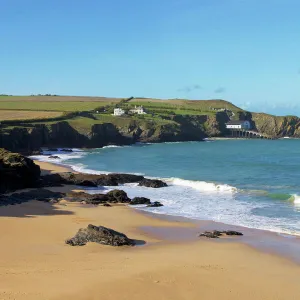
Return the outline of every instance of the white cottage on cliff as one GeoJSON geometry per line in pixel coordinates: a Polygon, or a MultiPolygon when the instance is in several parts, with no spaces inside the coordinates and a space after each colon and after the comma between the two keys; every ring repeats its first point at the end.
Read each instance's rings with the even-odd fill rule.
{"type": "Polygon", "coordinates": [[[135,106],[135,108],[130,110],[131,113],[138,114],[147,114],[144,109],[143,106],[135,106]]]}
{"type": "Polygon", "coordinates": [[[115,108],[114,110],[114,114],[112,115],[117,116],[121,116],[125,114],[125,111],[123,109],[119,108],[115,108]]]}

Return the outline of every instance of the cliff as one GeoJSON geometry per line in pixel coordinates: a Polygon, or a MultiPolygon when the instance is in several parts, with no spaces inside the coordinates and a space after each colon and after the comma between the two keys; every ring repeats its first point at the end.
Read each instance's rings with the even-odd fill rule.
{"type": "Polygon", "coordinates": [[[251,113],[251,119],[255,127],[259,132],[267,134],[276,137],[282,137],[286,136],[295,137],[300,137],[300,118],[293,116],[287,116],[283,117],[279,116],[275,116],[262,113],[251,113]]]}

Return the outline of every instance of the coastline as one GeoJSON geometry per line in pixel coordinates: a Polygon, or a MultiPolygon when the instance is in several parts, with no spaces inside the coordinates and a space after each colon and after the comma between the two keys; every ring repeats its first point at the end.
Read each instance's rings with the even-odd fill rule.
{"type": "MultiPolygon", "coordinates": [[[[200,294],[203,299],[241,299],[250,300],[267,299],[298,299],[300,295],[300,288],[297,281],[300,271],[299,266],[286,258],[256,250],[240,242],[239,238],[212,240],[199,238],[192,240],[181,238],[187,232],[199,232],[198,225],[188,220],[153,216],[123,205],[116,205],[109,208],[101,206],[88,206],[63,201],[57,205],[32,201],[20,205],[1,207],[0,230],[2,245],[0,249],[0,278],[1,282],[0,299],[51,299],[55,300],[64,299],[99,299],[123,299],[197,299],[200,294]],[[115,248],[91,243],[82,247],[73,247],[66,245],[64,241],[75,234],[79,228],[86,227],[89,223],[106,226],[124,233],[129,237],[140,241],[144,246],[115,248]],[[173,231],[173,239],[165,238],[163,230],[168,234],[173,231]],[[157,231],[150,232],[145,228],[152,228],[157,231]]],[[[62,169],[39,162],[45,172],[67,171],[67,168],[62,169]]],[[[54,189],[69,189],[73,187],[53,188],[54,189]]]]}
{"type": "MultiPolygon", "coordinates": [[[[142,226],[140,227],[147,233],[159,237],[164,240],[173,242],[188,241],[196,241],[200,232],[215,230],[237,230],[244,233],[244,237],[238,240],[239,242],[256,250],[286,258],[300,265],[300,236],[290,233],[281,233],[268,230],[247,227],[239,225],[233,225],[211,220],[202,220],[186,217],[178,216],[162,213],[156,213],[135,207],[128,207],[138,213],[139,213],[154,219],[166,221],[187,223],[192,224],[193,230],[190,228],[179,233],[169,228],[167,230],[142,226]]],[[[57,173],[62,172],[76,172],[71,166],[35,160],[35,163],[39,165],[44,174],[51,172],[57,173]]]]}

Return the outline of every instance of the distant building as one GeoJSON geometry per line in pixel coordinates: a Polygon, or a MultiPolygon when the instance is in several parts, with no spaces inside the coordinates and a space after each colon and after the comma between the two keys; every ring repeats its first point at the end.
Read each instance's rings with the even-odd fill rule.
{"type": "Polygon", "coordinates": [[[251,125],[249,121],[245,120],[232,120],[227,123],[226,124],[226,128],[229,129],[245,130],[249,130],[251,129],[251,125]]]}
{"type": "Polygon", "coordinates": [[[119,108],[115,108],[114,110],[114,114],[112,115],[117,116],[121,116],[125,114],[125,111],[123,109],[119,108]]]}
{"type": "Polygon", "coordinates": [[[130,110],[131,113],[138,114],[147,114],[142,106],[137,106],[139,107],[135,106],[135,108],[130,110]]]}

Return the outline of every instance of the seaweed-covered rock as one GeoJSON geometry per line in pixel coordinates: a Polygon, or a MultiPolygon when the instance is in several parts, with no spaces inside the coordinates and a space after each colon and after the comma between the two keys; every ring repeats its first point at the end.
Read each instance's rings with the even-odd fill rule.
{"type": "Polygon", "coordinates": [[[73,246],[82,246],[89,242],[93,242],[105,245],[118,246],[126,246],[124,245],[132,246],[136,243],[131,239],[130,239],[124,234],[102,226],[97,226],[89,224],[87,228],[80,229],[74,237],[70,239],[66,240],[66,244],[73,246]]]}
{"type": "Polygon", "coordinates": [[[107,202],[116,203],[130,203],[131,199],[127,196],[127,193],[122,190],[112,190],[106,194],[107,202]]]}
{"type": "Polygon", "coordinates": [[[99,175],[67,172],[64,172],[59,174],[49,174],[42,177],[43,182],[44,186],[51,186],[65,184],[70,184],[86,186],[92,187],[103,186],[117,186],[120,184],[137,182],[141,181],[144,177],[143,176],[128,174],[103,174],[99,175]]]}
{"type": "Polygon", "coordinates": [[[105,203],[107,202],[107,198],[105,194],[90,194],[83,192],[69,192],[68,194],[67,192],[65,199],[72,202],[80,202],[84,201],[84,203],[88,204],[92,204],[96,205],[105,203]]]}
{"type": "Polygon", "coordinates": [[[139,186],[143,186],[147,187],[156,188],[166,187],[167,185],[166,183],[160,180],[147,179],[145,178],[139,182],[139,186]]]}
{"type": "Polygon", "coordinates": [[[58,192],[54,192],[46,189],[35,189],[26,192],[16,193],[14,193],[8,196],[0,196],[0,205],[9,205],[20,204],[29,201],[34,200],[53,203],[57,202],[59,199],[64,198],[65,194],[65,193],[58,192]]]}
{"type": "Polygon", "coordinates": [[[11,191],[18,189],[33,187],[36,187],[40,177],[40,167],[37,165],[30,159],[20,154],[10,152],[4,149],[0,149],[0,193],[11,191]]]}
{"type": "Polygon", "coordinates": [[[244,235],[240,232],[234,231],[222,231],[215,230],[211,231],[206,231],[200,234],[199,236],[201,237],[214,238],[218,238],[224,235],[233,236],[240,236],[244,235]]]}
{"type": "Polygon", "coordinates": [[[136,197],[134,198],[133,198],[129,204],[132,205],[136,205],[151,204],[151,203],[150,199],[143,197],[136,197]]]}
{"type": "Polygon", "coordinates": [[[154,202],[149,204],[148,203],[147,207],[159,207],[163,206],[163,204],[157,201],[154,202]]]}
{"type": "Polygon", "coordinates": [[[224,231],[223,233],[229,236],[243,236],[243,233],[236,231],[232,231],[228,230],[230,231],[224,231]]]}
{"type": "Polygon", "coordinates": [[[222,234],[222,232],[220,231],[215,230],[213,231],[206,231],[202,233],[199,235],[200,237],[215,238],[219,238],[222,234]]]}

